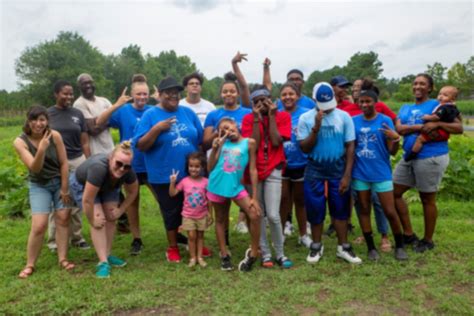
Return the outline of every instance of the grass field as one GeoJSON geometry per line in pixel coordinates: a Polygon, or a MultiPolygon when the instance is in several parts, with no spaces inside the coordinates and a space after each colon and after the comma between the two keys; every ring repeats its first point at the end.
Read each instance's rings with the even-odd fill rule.
{"type": "MultiPolygon", "coordinates": [[[[391,254],[383,254],[381,263],[367,262],[365,245],[354,245],[356,253],[365,261],[361,266],[352,266],[335,258],[335,238],[324,238],[325,252],[322,261],[316,265],[306,264],[307,250],[298,245],[295,235],[286,240],[286,254],[295,262],[295,267],[289,270],[255,268],[251,273],[220,272],[218,255],[210,259],[208,268],[191,270],[184,264],[171,264],[166,262],[164,253],[166,245],[162,222],[158,207],[147,189],[142,188],[143,202],[141,208],[142,237],[145,245],[144,251],[137,257],[128,256],[131,235],[117,235],[113,253],[129,261],[125,268],[112,270],[112,278],[105,280],[95,279],[94,268],[97,260],[93,250],[71,249],[70,257],[78,266],[72,274],[59,269],[56,256],[45,247],[38,261],[36,273],[27,280],[20,280],[16,277],[26,261],[26,242],[30,224],[29,219],[0,218],[0,229],[3,234],[0,247],[0,314],[116,314],[120,315],[163,314],[277,314],[306,315],[321,314],[354,315],[419,314],[474,315],[474,203],[449,200],[439,200],[439,219],[435,237],[436,249],[421,256],[409,250],[410,260],[405,263],[395,262],[391,254]]],[[[249,243],[248,237],[231,231],[231,248],[234,264],[238,263],[249,243]]],[[[1,152],[7,152],[12,139],[19,131],[19,127],[0,128],[1,152]]],[[[415,231],[422,235],[423,217],[419,202],[413,201],[410,206],[415,231]]],[[[206,236],[207,244],[216,253],[217,247],[213,229],[206,236]]],[[[237,210],[233,207],[231,219],[232,228],[236,221],[237,210]]],[[[88,223],[84,224],[84,233],[89,242],[88,223]]],[[[351,239],[358,237],[361,231],[357,228],[351,239]]],[[[182,251],[185,262],[189,257],[182,251]]],[[[376,245],[381,241],[376,235],[376,245]]]]}

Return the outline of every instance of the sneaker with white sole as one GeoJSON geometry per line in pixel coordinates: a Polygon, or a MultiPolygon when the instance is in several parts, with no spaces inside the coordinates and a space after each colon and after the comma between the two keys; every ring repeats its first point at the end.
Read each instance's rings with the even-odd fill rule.
{"type": "Polygon", "coordinates": [[[293,233],[293,226],[291,222],[287,221],[285,222],[284,231],[284,235],[289,236],[291,236],[293,233]]]}
{"type": "Polygon", "coordinates": [[[310,263],[318,263],[321,258],[323,254],[324,248],[324,246],[320,243],[312,243],[310,246],[310,251],[306,259],[307,262],[310,263]]]}
{"type": "Polygon", "coordinates": [[[241,221],[242,222],[237,223],[235,227],[235,230],[240,233],[243,234],[247,234],[249,231],[247,226],[245,222],[241,221]]]}
{"type": "Polygon", "coordinates": [[[311,237],[307,234],[304,235],[299,237],[298,240],[298,244],[305,246],[306,248],[310,248],[311,245],[313,241],[312,241],[311,237]]]}
{"type": "Polygon", "coordinates": [[[362,260],[358,257],[355,254],[351,245],[346,246],[338,245],[337,247],[337,251],[336,256],[350,263],[357,264],[361,264],[362,260]]]}

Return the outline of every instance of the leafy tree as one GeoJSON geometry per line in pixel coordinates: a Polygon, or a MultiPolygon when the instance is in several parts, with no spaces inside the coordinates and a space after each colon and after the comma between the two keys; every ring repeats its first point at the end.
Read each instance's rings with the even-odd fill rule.
{"type": "Polygon", "coordinates": [[[344,75],[351,81],[361,78],[368,77],[374,80],[378,79],[383,71],[382,63],[378,58],[378,54],[371,51],[367,53],[358,52],[351,57],[344,68],[344,75]]]}
{"type": "Polygon", "coordinates": [[[54,104],[53,86],[56,81],[61,79],[70,81],[74,85],[78,75],[85,72],[90,73],[95,79],[98,89],[102,91],[106,90],[110,91],[110,86],[103,76],[105,58],[101,52],[82,37],[76,33],[68,32],[60,32],[56,39],[43,42],[35,46],[27,48],[17,60],[15,69],[18,76],[23,82],[21,87],[33,100],[46,106],[54,104]]]}
{"type": "Polygon", "coordinates": [[[393,98],[397,101],[408,101],[406,102],[413,100],[412,88],[412,84],[410,83],[403,83],[399,85],[397,92],[396,91],[393,95],[393,98]]]}
{"type": "Polygon", "coordinates": [[[221,77],[215,77],[210,80],[205,80],[202,87],[202,94],[201,92],[202,97],[217,105],[222,104],[222,100],[220,94],[221,87],[224,81],[225,80],[221,77]]]}
{"type": "Polygon", "coordinates": [[[444,67],[441,63],[437,62],[436,62],[432,65],[427,65],[427,69],[425,72],[431,76],[433,78],[435,85],[436,90],[438,90],[443,86],[445,85],[446,79],[445,75],[447,68],[448,67],[444,67]]]}
{"type": "Polygon", "coordinates": [[[473,88],[472,83],[472,79],[469,78],[469,71],[467,65],[459,63],[455,63],[448,71],[448,83],[457,87],[459,91],[461,96],[467,96],[471,93],[473,88]]]}

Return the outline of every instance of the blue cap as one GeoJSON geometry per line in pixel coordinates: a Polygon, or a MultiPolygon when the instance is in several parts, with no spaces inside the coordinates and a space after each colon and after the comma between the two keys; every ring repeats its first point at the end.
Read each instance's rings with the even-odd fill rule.
{"type": "Polygon", "coordinates": [[[330,82],[331,86],[339,86],[337,87],[349,86],[353,84],[347,80],[344,76],[340,75],[333,77],[330,82]]]}
{"type": "Polygon", "coordinates": [[[315,100],[318,108],[324,111],[336,108],[337,104],[335,97],[334,92],[331,86],[331,85],[326,82],[321,82],[317,84],[316,84],[313,89],[313,97],[315,100]]]}

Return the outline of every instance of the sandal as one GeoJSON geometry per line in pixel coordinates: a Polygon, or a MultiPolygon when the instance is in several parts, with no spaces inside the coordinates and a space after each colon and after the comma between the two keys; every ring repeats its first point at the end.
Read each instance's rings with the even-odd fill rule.
{"type": "Polygon", "coordinates": [[[26,279],[34,273],[35,269],[33,266],[27,266],[19,273],[18,278],[22,279],[26,279]]]}
{"type": "Polygon", "coordinates": [[[60,267],[65,270],[67,271],[71,271],[75,268],[75,264],[71,262],[70,263],[67,259],[63,259],[63,260],[59,262],[60,267]]]}
{"type": "Polygon", "coordinates": [[[273,261],[271,257],[265,257],[267,258],[262,258],[262,261],[261,266],[265,268],[272,268],[274,264],[273,265],[273,261]]]}
{"type": "Polygon", "coordinates": [[[392,250],[392,246],[390,240],[386,237],[382,237],[380,246],[380,250],[383,252],[391,252],[392,250]]]}
{"type": "Polygon", "coordinates": [[[207,265],[206,261],[202,258],[199,257],[197,260],[198,264],[203,268],[205,268],[207,265]]]}

